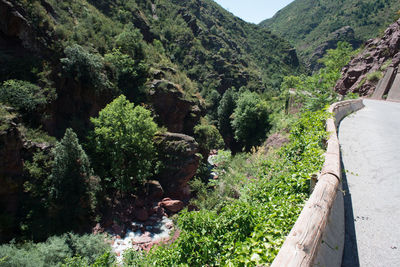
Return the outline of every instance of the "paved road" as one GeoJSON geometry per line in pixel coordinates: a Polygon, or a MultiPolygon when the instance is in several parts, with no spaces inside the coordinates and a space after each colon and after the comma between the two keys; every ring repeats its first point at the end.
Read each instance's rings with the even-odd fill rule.
{"type": "Polygon", "coordinates": [[[400,266],[400,103],[369,100],[364,100],[365,108],[349,116],[342,121],[339,128],[339,136],[342,152],[343,163],[345,172],[343,184],[345,195],[346,239],[342,267],[365,266],[369,267],[380,266],[385,267],[400,266]]]}

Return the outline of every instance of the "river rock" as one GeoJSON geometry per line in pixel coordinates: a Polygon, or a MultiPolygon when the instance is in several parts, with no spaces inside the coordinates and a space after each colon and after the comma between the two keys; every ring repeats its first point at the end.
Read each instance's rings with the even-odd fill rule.
{"type": "Polygon", "coordinates": [[[160,206],[163,207],[169,211],[175,213],[180,211],[184,208],[184,204],[182,201],[178,200],[171,200],[170,198],[166,198],[161,201],[160,206]]]}
{"type": "Polygon", "coordinates": [[[138,208],[138,207],[134,209],[133,213],[136,219],[143,222],[147,220],[148,220],[149,216],[149,215],[146,209],[142,207],[140,208],[138,208]]]}

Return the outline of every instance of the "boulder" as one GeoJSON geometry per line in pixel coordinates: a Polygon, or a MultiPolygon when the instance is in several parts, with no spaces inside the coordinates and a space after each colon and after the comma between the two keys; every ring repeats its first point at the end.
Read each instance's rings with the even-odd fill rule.
{"type": "Polygon", "coordinates": [[[164,190],[163,189],[159,182],[154,180],[149,180],[151,181],[147,181],[145,184],[146,195],[151,199],[160,199],[162,198],[164,194],[164,190]]]}
{"type": "Polygon", "coordinates": [[[149,215],[146,209],[142,207],[143,208],[135,208],[133,212],[133,213],[135,217],[138,221],[142,221],[143,222],[148,220],[149,216],[149,215]]]}
{"type": "Polygon", "coordinates": [[[177,199],[187,199],[190,195],[190,189],[188,185],[189,180],[194,177],[199,165],[200,159],[198,145],[194,138],[186,135],[166,132],[155,136],[155,143],[158,153],[159,161],[163,163],[158,176],[161,185],[167,195],[177,199]]]}
{"type": "Polygon", "coordinates": [[[160,206],[163,207],[169,211],[175,213],[180,211],[184,208],[184,204],[182,201],[178,200],[171,200],[170,198],[166,198],[161,201],[160,206]]]}

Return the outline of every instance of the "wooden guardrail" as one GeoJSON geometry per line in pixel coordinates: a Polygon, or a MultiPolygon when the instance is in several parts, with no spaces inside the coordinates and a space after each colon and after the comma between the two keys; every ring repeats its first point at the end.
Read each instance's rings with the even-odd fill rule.
{"type": "Polygon", "coordinates": [[[272,267],[323,266],[340,266],[342,258],[344,239],[344,216],[343,193],[336,193],[341,191],[341,169],[340,150],[337,132],[337,127],[342,119],[349,114],[358,110],[364,107],[362,99],[350,100],[336,103],[330,106],[329,111],[333,113],[333,117],[328,119],[326,127],[330,134],[327,144],[327,150],[325,154],[325,161],[317,183],[311,195],[294,226],[285,241],[272,265],[272,267]]]}

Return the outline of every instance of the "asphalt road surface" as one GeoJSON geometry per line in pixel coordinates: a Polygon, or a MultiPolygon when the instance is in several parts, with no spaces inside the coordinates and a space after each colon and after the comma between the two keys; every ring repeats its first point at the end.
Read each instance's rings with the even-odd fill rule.
{"type": "Polygon", "coordinates": [[[379,266],[385,267],[400,266],[400,103],[370,100],[364,100],[365,108],[343,119],[339,127],[339,137],[342,154],[342,160],[344,169],[343,176],[343,188],[345,192],[345,208],[346,228],[345,245],[342,266],[347,267],[365,266],[370,267],[379,266]]]}

